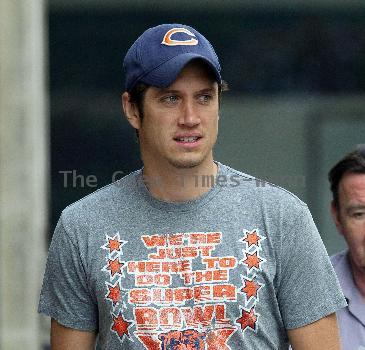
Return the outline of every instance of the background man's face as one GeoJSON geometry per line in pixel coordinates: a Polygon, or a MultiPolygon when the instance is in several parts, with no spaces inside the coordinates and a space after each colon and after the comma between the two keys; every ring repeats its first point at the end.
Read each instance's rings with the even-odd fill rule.
{"type": "Polygon", "coordinates": [[[160,167],[172,166],[176,168],[189,168],[213,161],[212,149],[216,141],[218,129],[218,84],[214,80],[208,68],[202,63],[198,61],[193,61],[184,68],[172,85],[165,89],[150,87],[146,92],[144,99],[143,119],[140,123],[139,132],[139,140],[144,163],[151,162],[160,167]]]}
{"type": "Polygon", "coordinates": [[[358,174],[350,173],[344,175],[339,184],[339,209],[336,209],[332,204],[332,211],[336,225],[339,231],[344,237],[348,245],[350,252],[350,259],[354,265],[365,273],[365,174],[358,174]]]}

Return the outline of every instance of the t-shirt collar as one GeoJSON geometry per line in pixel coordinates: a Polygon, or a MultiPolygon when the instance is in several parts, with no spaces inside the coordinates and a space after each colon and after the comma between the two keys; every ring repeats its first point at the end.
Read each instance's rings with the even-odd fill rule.
{"type": "Polygon", "coordinates": [[[336,271],[338,275],[342,290],[345,296],[348,301],[348,307],[351,314],[353,314],[365,327],[365,304],[359,291],[354,282],[349,260],[348,256],[348,252],[347,252],[341,256],[338,262],[335,267],[336,271]]]}

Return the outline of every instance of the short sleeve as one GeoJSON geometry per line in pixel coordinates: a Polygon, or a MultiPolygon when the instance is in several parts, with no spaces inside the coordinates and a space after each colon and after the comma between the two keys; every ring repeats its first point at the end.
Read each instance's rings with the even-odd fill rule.
{"type": "Polygon", "coordinates": [[[98,328],[97,306],[93,299],[89,290],[85,269],[81,258],[80,251],[76,243],[72,241],[63,225],[61,216],[55,230],[49,250],[45,273],[38,308],[38,312],[43,313],[53,318],[63,325],[75,329],[92,331],[98,328]]]}
{"type": "Polygon", "coordinates": [[[280,309],[286,329],[298,328],[316,321],[346,306],[346,302],[343,295],[335,273],[331,264],[326,250],[308,208],[304,205],[300,205],[299,211],[286,218],[286,220],[283,224],[280,261],[280,270],[278,294],[278,298],[280,309]]]}

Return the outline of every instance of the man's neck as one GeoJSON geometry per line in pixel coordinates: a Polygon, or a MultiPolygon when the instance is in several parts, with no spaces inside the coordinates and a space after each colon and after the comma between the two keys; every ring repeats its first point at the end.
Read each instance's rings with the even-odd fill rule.
{"type": "Polygon", "coordinates": [[[156,169],[152,166],[145,166],[143,172],[144,181],[148,189],[153,197],[169,202],[185,202],[199,197],[210,190],[214,183],[218,170],[218,165],[211,160],[211,161],[196,167],[190,168],[183,168],[169,167],[162,169],[156,169]]]}
{"type": "Polygon", "coordinates": [[[361,295],[364,302],[365,304],[365,272],[363,269],[359,269],[351,260],[351,257],[350,259],[350,263],[354,280],[354,282],[361,295]]]}

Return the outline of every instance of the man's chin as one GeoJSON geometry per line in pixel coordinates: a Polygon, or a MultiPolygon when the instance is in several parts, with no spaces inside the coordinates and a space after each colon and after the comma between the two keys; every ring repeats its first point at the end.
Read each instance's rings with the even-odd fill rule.
{"type": "Polygon", "coordinates": [[[184,161],[174,161],[176,162],[171,162],[169,163],[177,169],[189,169],[194,168],[200,165],[202,162],[184,161]]]}
{"type": "Polygon", "coordinates": [[[204,159],[170,159],[169,162],[171,165],[177,169],[189,169],[197,167],[203,163],[204,159]]]}

